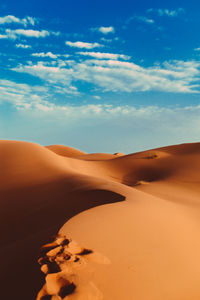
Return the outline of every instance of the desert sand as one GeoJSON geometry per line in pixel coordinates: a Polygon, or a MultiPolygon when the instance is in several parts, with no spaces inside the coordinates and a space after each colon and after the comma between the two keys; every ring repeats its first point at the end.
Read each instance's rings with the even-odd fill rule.
{"type": "Polygon", "coordinates": [[[66,146],[54,145],[45,147],[33,143],[13,141],[0,141],[0,220],[1,224],[0,255],[1,259],[0,278],[1,285],[0,299],[41,300],[126,300],[200,300],[200,143],[175,145],[127,155],[120,153],[110,154],[102,153],[88,154],[66,146]]]}

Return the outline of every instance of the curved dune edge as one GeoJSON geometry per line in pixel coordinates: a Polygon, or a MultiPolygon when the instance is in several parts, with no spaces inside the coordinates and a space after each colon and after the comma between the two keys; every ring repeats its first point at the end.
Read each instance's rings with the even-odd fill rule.
{"type": "Polygon", "coordinates": [[[160,148],[127,155],[118,154],[82,154],[73,156],[76,150],[64,146],[60,148],[66,153],[59,154],[46,147],[31,143],[12,141],[0,141],[0,160],[1,164],[0,183],[0,230],[1,238],[0,242],[1,268],[0,279],[2,284],[1,297],[5,299],[24,299],[59,300],[63,299],[80,300],[121,300],[126,298],[141,300],[179,299],[184,300],[198,300],[200,296],[199,278],[200,260],[200,244],[199,240],[200,230],[199,178],[200,170],[200,143],[186,144],[160,148]],[[47,250],[46,243],[49,237],[60,232],[52,243],[54,248],[41,255],[39,262],[42,268],[41,273],[37,259],[37,253],[42,245],[47,250]],[[89,249],[93,252],[82,255],[70,251],[69,244],[73,244],[77,241],[76,248],[89,249]],[[62,239],[71,241],[64,245],[60,244],[62,239]],[[63,253],[68,253],[69,259],[63,258],[63,253]],[[57,290],[51,290],[50,286],[57,286],[57,290]],[[20,277],[16,275],[19,269],[20,277]],[[59,249],[60,253],[55,253],[59,249]]]}
{"type": "Polygon", "coordinates": [[[81,155],[85,155],[86,153],[82,151],[78,150],[74,148],[61,145],[48,145],[50,146],[46,146],[46,148],[59,155],[69,157],[76,157],[81,155]]]}

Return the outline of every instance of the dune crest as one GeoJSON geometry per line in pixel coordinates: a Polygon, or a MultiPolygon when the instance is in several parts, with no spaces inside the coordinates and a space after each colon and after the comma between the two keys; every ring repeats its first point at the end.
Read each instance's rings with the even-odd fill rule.
{"type": "Polygon", "coordinates": [[[85,155],[85,152],[78,150],[74,148],[61,145],[49,145],[51,146],[46,146],[46,148],[54,152],[59,155],[69,157],[76,157],[81,155],[85,155]]]}
{"type": "Polygon", "coordinates": [[[198,300],[200,296],[199,277],[200,261],[199,257],[200,249],[200,204],[199,200],[200,188],[200,143],[186,144],[166,147],[125,155],[121,153],[109,154],[98,153],[88,154],[66,146],[56,145],[45,147],[32,143],[13,141],[0,141],[0,159],[1,163],[0,184],[0,212],[1,228],[0,254],[2,258],[0,279],[2,284],[1,295],[2,299],[73,300],[120,300],[124,299],[151,300],[169,299],[198,300]],[[48,239],[55,234],[51,242],[47,243],[48,239]],[[20,277],[16,274],[20,269],[20,277]]]}

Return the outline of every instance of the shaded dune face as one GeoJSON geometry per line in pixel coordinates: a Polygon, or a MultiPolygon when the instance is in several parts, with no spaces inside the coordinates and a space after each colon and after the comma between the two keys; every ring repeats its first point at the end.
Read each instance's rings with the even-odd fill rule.
{"type": "MultiPolygon", "coordinates": [[[[199,183],[200,159],[200,144],[188,144],[161,148],[128,155],[118,154],[88,154],[72,148],[59,145],[44,147],[31,143],[22,142],[0,141],[0,162],[1,166],[0,181],[0,254],[2,258],[0,277],[2,286],[0,294],[3,299],[35,299],[44,282],[44,278],[38,266],[37,257],[41,245],[45,245],[49,237],[57,233],[61,226],[73,217],[86,210],[107,204],[126,202],[126,195],[136,188],[157,196],[157,190],[151,188],[160,183],[164,184],[163,194],[169,183],[191,188],[190,184],[199,183]]],[[[68,289],[74,285],[62,285],[62,295],[67,295],[68,289]]],[[[59,270],[55,262],[51,264],[51,271],[59,270]]],[[[199,184],[191,186],[193,190],[199,191],[199,184]]],[[[48,300],[53,296],[44,295],[48,300]]]]}
{"type": "Polygon", "coordinates": [[[173,174],[173,170],[172,170],[168,167],[163,167],[152,166],[148,167],[140,168],[132,172],[125,175],[123,179],[122,183],[129,186],[134,186],[138,184],[142,181],[148,183],[152,182],[157,181],[163,180],[169,177],[170,177],[171,174],[173,174]]]}
{"type": "Polygon", "coordinates": [[[7,209],[1,210],[1,224],[5,224],[1,228],[0,255],[6,259],[1,262],[0,280],[2,281],[1,296],[7,299],[13,299],[16,297],[22,299],[34,299],[33,295],[37,295],[43,281],[37,262],[37,255],[41,246],[46,242],[48,238],[57,232],[64,222],[73,216],[84,210],[100,205],[124,200],[124,197],[112,191],[100,190],[76,191],[72,193],[65,192],[66,182],[59,182],[48,185],[24,189],[16,192],[12,195],[2,193],[1,195],[8,204],[7,209]],[[16,204],[19,199],[22,205],[16,204]],[[38,199],[42,199],[42,203],[39,203],[38,199]],[[17,276],[18,272],[21,275],[17,276]],[[10,284],[12,288],[10,291],[10,284]]]}
{"type": "Polygon", "coordinates": [[[187,155],[196,154],[200,154],[200,143],[189,143],[187,144],[182,144],[177,146],[175,145],[170,146],[166,147],[159,148],[158,150],[160,150],[164,151],[173,155],[187,155]]]}
{"type": "Polygon", "coordinates": [[[37,263],[37,254],[41,245],[44,244],[49,237],[57,232],[64,222],[80,212],[98,205],[101,205],[118,201],[123,201],[125,197],[115,192],[101,188],[101,184],[105,184],[104,180],[94,180],[90,177],[77,174],[74,175],[73,170],[69,168],[65,160],[60,159],[56,154],[38,145],[20,142],[2,142],[0,146],[1,166],[1,178],[0,195],[1,203],[0,218],[1,222],[0,231],[0,255],[6,259],[2,261],[1,266],[0,279],[2,284],[1,297],[5,297],[5,299],[34,299],[41,286],[43,279],[37,263]],[[16,275],[20,272],[20,276],[16,275]]]}
{"type": "Polygon", "coordinates": [[[41,232],[41,230],[47,230],[50,228],[59,228],[62,224],[75,215],[85,210],[96,206],[125,200],[125,197],[115,192],[107,190],[94,189],[88,190],[78,190],[71,192],[65,191],[66,181],[55,182],[48,184],[21,189],[13,194],[11,194],[7,191],[1,194],[4,204],[0,214],[2,223],[10,225],[8,226],[0,228],[0,234],[1,236],[0,245],[4,245],[6,243],[11,243],[27,237],[32,234],[36,234],[41,232]]]}

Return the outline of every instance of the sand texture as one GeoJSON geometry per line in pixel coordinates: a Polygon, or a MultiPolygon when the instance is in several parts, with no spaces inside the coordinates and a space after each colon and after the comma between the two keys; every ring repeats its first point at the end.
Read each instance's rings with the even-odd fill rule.
{"type": "Polygon", "coordinates": [[[44,147],[33,143],[12,141],[0,141],[0,238],[0,255],[1,259],[0,272],[0,299],[13,300],[137,300],[200,300],[200,143],[184,144],[160,148],[127,155],[120,153],[109,154],[103,153],[88,154],[70,147],[55,145],[44,147]]]}

